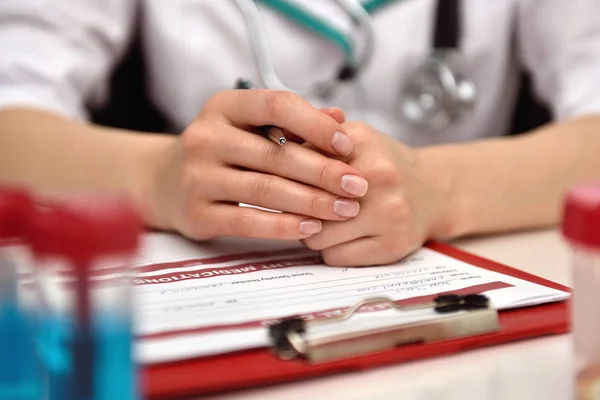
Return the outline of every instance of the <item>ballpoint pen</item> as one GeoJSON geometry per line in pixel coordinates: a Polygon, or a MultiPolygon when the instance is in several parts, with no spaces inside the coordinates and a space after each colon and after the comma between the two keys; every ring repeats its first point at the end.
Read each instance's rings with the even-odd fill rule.
{"type": "MultiPolygon", "coordinates": [[[[260,135],[272,141],[277,144],[284,145],[287,141],[282,128],[270,125],[262,126],[256,128],[260,134],[260,135]]],[[[238,79],[235,88],[238,89],[252,89],[252,85],[250,81],[243,79],[238,79]]]]}

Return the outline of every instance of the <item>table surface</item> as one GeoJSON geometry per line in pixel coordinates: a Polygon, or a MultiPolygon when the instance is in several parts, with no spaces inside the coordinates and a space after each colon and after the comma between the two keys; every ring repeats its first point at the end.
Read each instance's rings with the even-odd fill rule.
{"type": "MultiPolygon", "coordinates": [[[[571,399],[571,360],[570,335],[559,335],[469,351],[455,355],[378,368],[363,372],[343,374],[257,389],[207,397],[216,400],[302,400],[337,399],[352,400],[365,399],[452,400],[456,399],[501,400],[509,399],[530,400],[544,399],[563,400],[571,399]]],[[[457,240],[450,243],[470,252],[565,285],[570,286],[570,254],[568,246],[556,230],[545,230],[457,240]]]]}

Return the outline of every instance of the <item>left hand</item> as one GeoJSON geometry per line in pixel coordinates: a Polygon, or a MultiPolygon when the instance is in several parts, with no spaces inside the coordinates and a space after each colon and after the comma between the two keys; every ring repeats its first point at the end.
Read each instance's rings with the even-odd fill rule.
{"type": "Polygon", "coordinates": [[[360,200],[360,213],[353,219],[346,221],[324,221],[322,231],[302,241],[310,249],[321,251],[325,263],[332,266],[358,266],[387,264],[397,261],[421,246],[429,239],[442,238],[447,233],[450,203],[444,191],[444,183],[423,158],[421,153],[366,125],[359,123],[347,123],[345,127],[355,146],[353,153],[348,157],[341,159],[362,173],[369,185],[368,193],[360,200]]]}

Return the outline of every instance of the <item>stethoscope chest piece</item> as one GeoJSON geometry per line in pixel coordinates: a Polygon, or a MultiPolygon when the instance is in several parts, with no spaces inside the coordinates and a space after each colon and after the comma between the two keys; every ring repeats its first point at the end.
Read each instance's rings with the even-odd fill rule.
{"type": "Polygon", "coordinates": [[[431,132],[439,131],[459,121],[473,110],[475,102],[476,92],[474,83],[465,77],[458,64],[459,56],[455,51],[436,51],[426,59],[424,63],[406,80],[406,84],[401,88],[400,99],[398,103],[398,113],[406,123],[420,130],[431,132]]]}

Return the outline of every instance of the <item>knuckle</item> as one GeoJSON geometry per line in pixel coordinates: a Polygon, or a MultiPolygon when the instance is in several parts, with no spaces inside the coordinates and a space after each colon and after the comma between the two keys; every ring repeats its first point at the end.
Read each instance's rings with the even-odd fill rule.
{"type": "Polygon", "coordinates": [[[195,128],[194,123],[184,130],[180,136],[180,140],[182,147],[184,151],[192,149],[196,147],[198,133],[195,128]]]}
{"type": "Polygon", "coordinates": [[[268,167],[272,169],[276,169],[282,165],[292,163],[294,159],[294,155],[286,148],[282,148],[288,146],[278,146],[272,143],[265,143],[264,146],[266,147],[262,153],[265,154],[265,157],[268,167]]]}
{"type": "Polygon", "coordinates": [[[181,135],[181,144],[185,153],[199,151],[197,150],[205,149],[210,142],[210,138],[215,137],[213,133],[213,129],[210,125],[199,122],[193,122],[181,135]]]}
{"type": "Polygon", "coordinates": [[[346,123],[347,132],[350,137],[353,141],[357,143],[363,143],[370,134],[371,128],[367,125],[361,122],[346,123]]]}
{"type": "Polygon", "coordinates": [[[188,205],[184,214],[185,226],[182,230],[186,236],[194,240],[208,240],[216,237],[215,231],[206,227],[214,226],[209,213],[207,213],[205,209],[201,207],[193,207],[188,205]]]}
{"type": "Polygon", "coordinates": [[[284,239],[290,237],[291,229],[287,219],[279,215],[274,218],[273,226],[274,234],[275,238],[280,239],[284,239]]]}
{"type": "Polygon", "coordinates": [[[212,177],[212,181],[213,185],[218,191],[218,192],[223,198],[231,200],[240,200],[240,189],[244,190],[248,190],[248,185],[243,175],[232,178],[226,179],[219,179],[219,177],[212,177]]]}
{"type": "MultiPolygon", "coordinates": [[[[317,216],[321,214],[321,210],[325,210],[331,202],[329,196],[322,192],[318,191],[314,191],[310,196],[309,211],[310,215],[317,216]]],[[[328,208],[333,209],[332,206],[328,208]]]]}
{"type": "Polygon", "coordinates": [[[406,223],[410,217],[410,206],[402,196],[388,196],[380,199],[378,202],[378,207],[373,207],[373,214],[375,219],[382,221],[387,221],[388,224],[395,226],[400,226],[406,223]]]}
{"type": "Polygon", "coordinates": [[[208,111],[209,110],[216,109],[220,109],[219,104],[221,104],[223,100],[224,97],[229,96],[230,96],[232,92],[230,91],[220,91],[213,94],[205,101],[203,109],[204,110],[208,111]]]}
{"type": "Polygon", "coordinates": [[[216,93],[212,95],[204,102],[204,104],[202,108],[197,116],[197,118],[199,118],[214,109],[216,109],[221,97],[221,93],[216,93]]]}
{"type": "Polygon", "coordinates": [[[320,187],[325,188],[328,182],[332,181],[338,170],[335,163],[330,160],[322,160],[317,168],[318,173],[317,178],[317,182],[320,187]]]}
{"type": "Polygon", "coordinates": [[[410,218],[411,210],[410,204],[408,202],[403,196],[397,196],[395,197],[391,197],[386,201],[384,202],[384,206],[382,207],[388,215],[394,215],[394,222],[404,223],[410,218]]]}
{"type": "Polygon", "coordinates": [[[332,179],[335,175],[338,169],[335,164],[335,163],[330,160],[322,160],[317,168],[318,173],[317,178],[318,185],[324,188],[328,182],[332,181],[332,179]]]}
{"type": "Polygon", "coordinates": [[[231,232],[232,232],[236,235],[244,237],[251,236],[255,228],[255,219],[253,213],[246,211],[241,211],[232,217],[230,223],[231,232]]]}
{"type": "Polygon", "coordinates": [[[410,203],[402,196],[398,196],[392,204],[393,209],[399,221],[408,221],[411,216],[412,211],[410,203]]]}
{"type": "Polygon", "coordinates": [[[260,179],[257,179],[252,182],[250,190],[250,194],[252,199],[259,202],[257,205],[265,205],[270,202],[276,190],[277,185],[275,181],[269,178],[264,178],[260,179]]]}
{"type": "Polygon", "coordinates": [[[374,183],[385,184],[390,184],[397,183],[400,179],[400,175],[393,162],[389,160],[381,158],[383,159],[375,159],[371,161],[371,165],[369,166],[367,171],[365,171],[365,175],[367,175],[367,180],[373,181],[374,183]]]}

